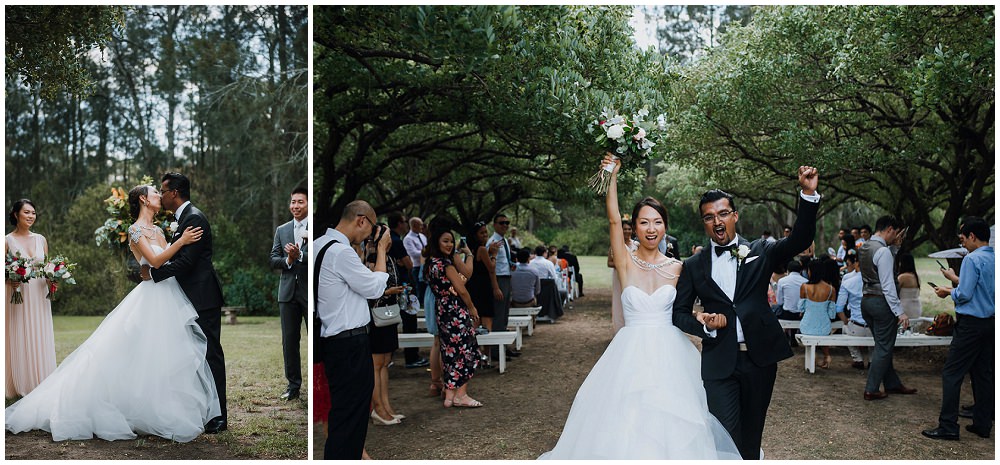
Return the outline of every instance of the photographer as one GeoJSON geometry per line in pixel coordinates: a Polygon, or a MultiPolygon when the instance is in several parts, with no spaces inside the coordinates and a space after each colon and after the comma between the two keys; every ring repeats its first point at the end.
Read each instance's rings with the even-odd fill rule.
{"type": "Polygon", "coordinates": [[[319,252],[327,249],[321,260],[315,264],[320,267],[317,276],[316,310],[321,320],[321,346],[314,349],[323,361],[329,385],[332,408],[329,415],[329,434],[325,444],[324,459],[361,460],[374,385],[373,370],[368,328],[371,317],[367,300],[383,296],[389,276],[386,272],[386,255],[392,241],[384,226],[377,228],[375,212],[367,202],[356,200],[346,206],[335,229],[328,229],[326,234],[316,239],[312,250],[319,252]],[[366,239],[374,242],[378,237],[374,271],[367,269],[351,245],[360,245],[366,239]]]}

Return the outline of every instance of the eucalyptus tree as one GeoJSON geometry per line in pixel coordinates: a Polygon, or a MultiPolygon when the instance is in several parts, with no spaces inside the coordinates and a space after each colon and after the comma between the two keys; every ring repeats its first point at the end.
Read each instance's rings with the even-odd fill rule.
{"type": "Polygon", "coordinates": [[[563,198],[585,183],[586,174],[596,169],[599,157],[587,128],[605,106],[655,107],[665,100],[660,92],[669,77],[658,54],[634,51],[627,7],[548,6],[540,7],[488,6],[348,7],[316,7],[314,16],[315,64],[315,163],[318,225],[335,219],[345,204],[359,197],[372,201],[378,212],[401,208],[413,214],[446,214],[463,223],[481,219],[520,200],[563,198]]]}
{"type": "Polygon", "coordinates": [[[749,26],[732,28],[719,45],[683,72],[673,91],[677,112],[672,115],[670,158],[699,167],[714,181],[730,186],[741,196],[792,208],[795,166],[806,163],[821,168],[826,209],[852,199],[867,202],[902,217],[911,227],[910,246],[929,241],[942,248],[953,247],[959,219],[965,214],[992,218],[995,210],[994,137],[994,8],[990,6],[872,6],[857,7],[777,6],[756,8],[749,26]]]}

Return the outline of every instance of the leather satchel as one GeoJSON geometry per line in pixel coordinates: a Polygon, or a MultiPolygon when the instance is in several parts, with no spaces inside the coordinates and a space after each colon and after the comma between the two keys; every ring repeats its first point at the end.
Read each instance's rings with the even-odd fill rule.
{"type": "Polygon", "coordinates": [[[396,325],[401,323],[400,308],[398,304],[394,304],[388,306],[371,308],[372,319],[376,327],[383,327],[396,325]]]}

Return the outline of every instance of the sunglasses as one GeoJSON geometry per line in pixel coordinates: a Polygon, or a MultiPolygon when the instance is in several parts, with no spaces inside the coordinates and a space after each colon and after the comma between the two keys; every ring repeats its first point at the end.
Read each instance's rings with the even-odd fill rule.
{"type": "Polygon", "coordinates": [[[497,222],[497,224],[507,226],[511,224],[511,222],[509,221],[500,221],[502,222],[497,222]]]}

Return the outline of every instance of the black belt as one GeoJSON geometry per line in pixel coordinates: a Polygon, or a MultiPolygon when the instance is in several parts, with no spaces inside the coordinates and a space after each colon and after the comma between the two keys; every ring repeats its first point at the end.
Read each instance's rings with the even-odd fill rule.
{"type": "Polygon", "coordinates": [[[863,297],[874,298],[884,298],[884,295],[882,294],[863,294],[863,297]]]}
{"type": "Polygon", "coordinates": [[[339,339],[344,339],[368,334],[368,325],[349,330],[343,331],[339,333],[329,337],[325,337],[324,339],[334,340],[339,339]]]}
{"type": "Polygon", "coordinates": [[[856,322],[852,320],[850,320],[849,323],[850,323],[863,328],[868,328],[868,325],[866,324],[861,324],[856,322]]]}

